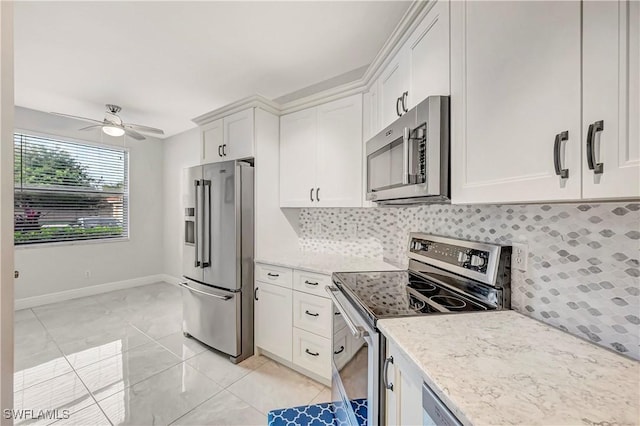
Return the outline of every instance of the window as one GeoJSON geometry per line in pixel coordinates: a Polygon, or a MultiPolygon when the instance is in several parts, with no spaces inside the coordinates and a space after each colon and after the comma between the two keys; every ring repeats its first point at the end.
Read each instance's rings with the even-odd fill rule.
{"type": "Polygon", "coordinates": [[[14,136],[14,194],[15,198],[14,229],[15,245],[86,240],[121,238],[128,236],[128,152],[123,148],[100,146],[17,133],[14,136]]]}

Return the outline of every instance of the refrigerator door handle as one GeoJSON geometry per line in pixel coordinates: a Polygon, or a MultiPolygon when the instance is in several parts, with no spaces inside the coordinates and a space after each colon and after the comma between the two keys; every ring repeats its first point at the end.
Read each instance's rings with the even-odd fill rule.
{"type": "Polygon", "coordinates": [[[179,286],[188,290],[191,292],[207,296],[226,301],[231,299],[233,297],[231,296],[222,296],[215,294],[202,291],[189,286],[184,282],[180,282],[179,286]]]}
{"type": "Polygon", "coordinates": [[[203,204],[203,247],[202,268],[206,268],[211,266],[211,226],[212,222],[211,215],[211,180],[202,180],[203,204]]]}
{"type": "Polygon", "coordinates": [[[194,180],[195,198],[195,207],[194,211],[195,217],[195,225],[194,236],[195,258],[195,267],[200,267],[201,263],[199,257],[199,248],[200,240],[199,233],[200,229],[199,222],[200,218],[198,198],[199,198],[199,194],[200,180],[194,180]]]}

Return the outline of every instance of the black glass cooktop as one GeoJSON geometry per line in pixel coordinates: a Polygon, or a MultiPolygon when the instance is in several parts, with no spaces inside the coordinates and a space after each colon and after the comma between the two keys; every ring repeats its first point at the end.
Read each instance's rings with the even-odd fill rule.
{"type": "Polygon", "coordinates": [[[385,272],[339,273],[334,275],[336,284],[349,297],[353,299],[373,319],[443,313],[487,310],[489,308],[453,290],[419,275],[406,271],[385,272]]]}

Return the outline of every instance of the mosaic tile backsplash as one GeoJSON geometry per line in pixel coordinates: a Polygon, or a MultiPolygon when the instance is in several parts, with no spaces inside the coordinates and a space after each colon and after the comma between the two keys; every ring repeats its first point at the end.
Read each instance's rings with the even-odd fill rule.
{"type": "Polygon", "coordinates": [[[300,213],[300,242],[302,250],[380,258],[406,267],[406,253],[409,232],[416,231],[465,239],[507,244],[513,241],[527,241],[529,251],[527,272],[512,269],[512,308],[518,311],[636,359],[640,359],[640,203],[604,203],[600,204],[565,204],[506,206],[468,206],[430,205],[402,208],[321,209],[303,209],[300,213]]]}

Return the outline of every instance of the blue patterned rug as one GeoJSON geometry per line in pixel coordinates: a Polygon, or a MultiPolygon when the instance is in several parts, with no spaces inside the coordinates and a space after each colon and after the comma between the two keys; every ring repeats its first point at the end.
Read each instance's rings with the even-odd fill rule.
{"type": "MultiPolygon", "coordinates": [[[[333,403],[323,403],[283,409],[272,410],[268,414],[268,426],[348,426],[349,424],[344,414],[344,410],[340,408],[333,403]]],[[[350,401],[356,415],[359,426],[367,426],[367,408],[366,399],[358,399],[350,401]]]]}

